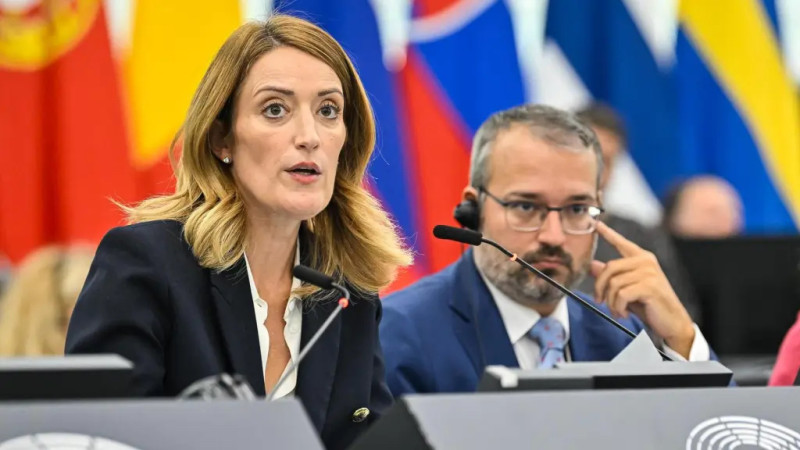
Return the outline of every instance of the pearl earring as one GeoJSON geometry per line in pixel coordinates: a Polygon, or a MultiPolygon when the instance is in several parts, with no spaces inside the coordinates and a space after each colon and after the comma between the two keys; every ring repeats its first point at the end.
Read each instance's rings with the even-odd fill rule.
{"type": "Polygon", "coordinates": [[[223,158],[223,162],[226,164],[230,164],[231,162],[231,161],[230,157],[227,156],[223,158]]]}

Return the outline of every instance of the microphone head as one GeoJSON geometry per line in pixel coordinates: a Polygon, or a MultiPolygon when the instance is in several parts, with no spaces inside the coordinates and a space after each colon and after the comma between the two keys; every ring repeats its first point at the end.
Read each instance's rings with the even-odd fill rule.
{"type": "Polygon", "coordinates": [[[463,229],[444,225],[438,225],[433,228],[433,233],[436,238],[450,240],[476,246],[482,244],[482,234],[479,232],[467,229],[463,229]]]}
{"type": "Polygon", "coordinates": [[[292,271],[293,276],[300,280],[324,289],[332,289],[333,287],[334,279],[322,273],[304,265],[295,265],[292,271]]]}

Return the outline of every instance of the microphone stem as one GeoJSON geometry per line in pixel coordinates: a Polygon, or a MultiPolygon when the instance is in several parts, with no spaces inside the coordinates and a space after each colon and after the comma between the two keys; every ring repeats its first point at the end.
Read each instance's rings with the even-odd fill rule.
{"type": "MultiPolygon", "coordinates": [[[[593,311],[614,326],[632,338],[636,339],[636,334],[631,331],[606,314],[601,310],[551,278],[513,253],[491,240],[486,238],[482,238],[482,242],[489,244],[499,250],[513,260],[515,260],[523,266],[537,275],[569,297],[576,300],[585,307],[593,311]]],[[[669,356],[657,347],[656,349],[665,361],[674,361],[669,356]]]]}
{"type": "Polygon", "coordinates": [[[334,287],[338,289],[344,293],[344,303],[340,300],[334,310],[307,343],[298,356],[297,360],[292,362],[279,379],[273,388],[268,394],[266,400],[271,402],[279,388],[288,378],[291,373],[295,371],[301,362],[333,321],[341,312],[343,308],[349,305],[349,291],[334,283],[334,287]]]}

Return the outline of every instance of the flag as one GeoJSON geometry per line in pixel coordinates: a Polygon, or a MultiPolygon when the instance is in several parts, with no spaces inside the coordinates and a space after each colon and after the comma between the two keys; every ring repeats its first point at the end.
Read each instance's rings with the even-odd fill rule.
{"type": "Polygon", "coordinates": [[[628,152],[619,161],[604,199],[613,209],[653,225],[659,221],[661,198],[677,180],[697,174],[717,174],[732,183],[744,200],[746,232],[795,232],[800,204],[800,151],[797,94],[786,65],[798,60],[800,46],[790,25],[780,32],[779,24],[798,24],[799,8],[784,0],[734,0],[730,2],[621,0],[557,0],[356,0],[340,3],[317,0],[275,1],[276,11],[299,14],[328,30],[352,56],[372,100],[378,121],[379,145],[370,169],[376,192],[402,228],[418,257],[413,271],[398,286],[422,274],[433,272],[456,259],[464,249],[451,243],[435,241],[429,234],[434,223],[453,224],[451,214],[467,181],[471,137],[481,122],[494,112],[526,102],[543,102],[574,110],[595,99],[608,103],[622,115],[629,128],[628,152]]]}
{"type": "Polygon", "coordinates": [[[156,194],[172,190],[174,183],[168,157],[168,147],[181,126],[193,92],[218,48],[242,20],[238,2],[190,1],[159,2],[144,0],[136,2],[128,19],[132,31],[128,46],[114,55],[103,3],[99,0],[38,1],[24,7],[0,6],[0,231],[0,251],[16,261],[43,244],[82,241],[96,243],[111,228],[124,223],[124,216],[112,200],[130,204],[156,194]]]}
{"type": "Polygon", "coordinates": [[[157,193],[171,192],[175,187],[168,155],[170,144],[182,125],[192,97],[213,57],[229,35],[242,23],[242,16],[238,2],[200,1],[181,0],[171,1],[140,0],[135,3],[130,46],[121,56],[128,113],[128,126],[131,131],[131,166],[135,169],[137,192],[142,199],[157,193]]]}
{"type": "Polygon", "coordinates": [[[464,251],[458,244],[435,240],[430,233],[435,224],[456,225],[451,214],[467,184],[471,139],[481,122],[497,111],[528,102],[542,102],[574,110],[592,100],[604,101],[619,111],[629,127],[629,150],[618,163],[605,196],[607,206],[652,224],[658,222],[659,199],[677,179],[708,172],[731,181],[744,201],[747,233],[796,232],[800,213],[800,109],[797,90],[800,70],[800,9],[793,0],[670,1],[632,0],[350,0],[289,0],[234,2],[141,0],[131,4],[129,41],[114,61],[100,0],[8,2],[0,8],[0,248],[15,260],[42,243],[96,238],[123,219],[108,198],[130,202],[173,188],[167,152],[202,74],[226,36],[246,17],[264,18],[271,3],[276,11],[298,15],[322,26],[344,46],[360,74],[375,112],[378,135],[368,185],[394,218],[417,259],[390,290],[445,267],[464,251]]]}
{"type": "Polygon", "coordinates": [[[129,152],[118,72],[113,60],[102,2],[98,0],[74,0],[70,1],[25,2],[19,7],[0,5],[0,252],[6,253],[13,261],[18,261],[30,251],[44,244],[54,242],[97,241],[110,227],[121,223],[122,215],[108,199],[133,200],[135,187],[128,156],[129,152]]]}
{"type": "Polygon", "coordinates": [[[676,73],[680,105],[679,156],[687,173],[704,172],[717,174],[730,181],[739,192],[745,206],[745,220],[750,232],[796,232],[796,226],[800,221],[800,105],[795,86],[782,59],[774,12],[758,0],[737,0],[729,2],[684,1],[680,8],[681,31],[678,39],[676,73]]]}

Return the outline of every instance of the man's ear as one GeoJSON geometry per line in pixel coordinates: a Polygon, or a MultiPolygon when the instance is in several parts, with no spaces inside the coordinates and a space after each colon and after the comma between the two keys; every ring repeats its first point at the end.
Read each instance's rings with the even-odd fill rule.
{"type": "Polygon", "coordinates": [[[230,159],[232,156],[228,136],[228,131],[223,123],[219,120],[215,120],[212,124],[209,134],[209,141],[212,151],[219,160],[224,160],[226,157],[230,159]]]}
{"type": "Polygon", "coordinates": [[[468,185],[463,189],[462,194],[462,201],[467,201],[471,200],[477,202],[479,197],[479,194],[477,190],[473,187],[468,185]]]}

